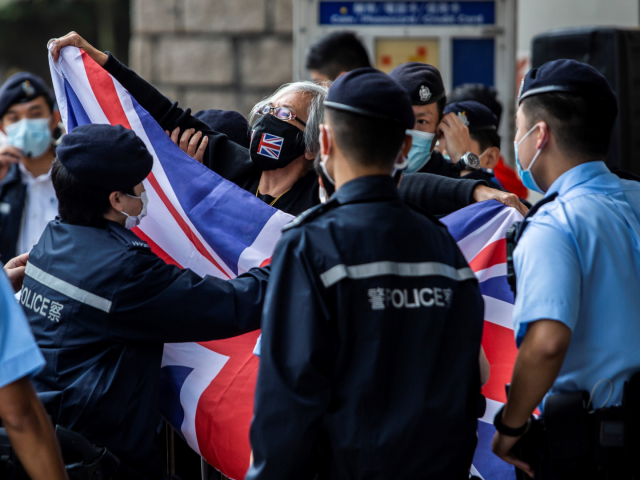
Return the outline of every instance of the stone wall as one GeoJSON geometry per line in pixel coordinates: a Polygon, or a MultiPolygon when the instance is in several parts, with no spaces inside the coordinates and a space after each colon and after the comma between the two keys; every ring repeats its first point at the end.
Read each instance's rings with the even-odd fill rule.
{"type": "Polygon", "coordinates": [[[130,48],[130,66],[171,99],[194,111],[213,108],[238,111],[247,116],[252,106],[282,84],[292,80],[292,0],[131,0],[131,18],[132,34],[130,48]]]}

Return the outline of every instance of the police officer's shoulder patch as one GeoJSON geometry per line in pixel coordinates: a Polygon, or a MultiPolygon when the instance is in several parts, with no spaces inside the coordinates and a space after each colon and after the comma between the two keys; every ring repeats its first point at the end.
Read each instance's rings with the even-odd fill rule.
{"type": "Polygon", "coordinates": [[[340,203],[335,199],[331,199],[327,203],[318,205],[307,210],[296,217],[293,221],[286,225],[282,228],[282,232],[285,232],[291,229],[298,227],[307,223],[320,216],[330,210],[340,205],[340,203]]]}
{"type": "Polygon", "coordinates": [[[109,223],[107,229],[113,238],[119,241],[125,247],[129,250],[136,250],[148,252],[151,252],[151,248],[146,242],[142,240],[129,230],[126,229],[119,224],[109,223]]]}

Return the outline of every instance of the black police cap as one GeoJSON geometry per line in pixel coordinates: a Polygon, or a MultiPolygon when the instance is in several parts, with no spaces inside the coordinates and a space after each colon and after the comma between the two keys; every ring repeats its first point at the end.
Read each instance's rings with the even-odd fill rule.
{"type": "Polygon", "coordinates": [[[446,96],[446,93],[441,75],[438,69],[431,65],[419,62],[410,62],[399,65],[388,74],[408,91],[413,105],[426,105],[434,103],[446,96]]]}
{"type": "Polygon", "coordinates": [[[38,76],[28,72],[20,72],[11,76],[0,88],[0,118],[4,115],[11,106],[15,104],[28,102],[41,96],[45,97],[50,107],[53,107],[53,99],[49,89],[43,80],[38,76]]]}
{"type": "Polygon", "coordinates": [[[415,119],[410,98],[407,92],[393,79],[379,70],[369,67],[354,70],[338,78],[331,86],[327,97],[324,103],[325,107],[371,117],[399,123],[406,129],[412,129],[415,123],[415,119]]]}
{"type": "Polygon", "coordinates": [[[495,114],[493,114],[489,108],[476,101],[463,101],[450,104],[444,110],[445,114],[451,113],[455,113],[468,128],[470,133],[491,130],[497,130],[499,121],[495,114]]]}
{"type": "Polygon", "coordinates": [[[604,76],[591,66],[574,60],[562,59],[545,63],[541,67],[532,69],[527,74],[521,84],[518,103],[529,97],[542,94],[559,92],[578,95],[598,102],[611,111],[616,116],[618,111],[617,99],[616,95],[604,76]]]}
{"type": "Polygon", "coordinates": [[[56,151],[58,159],[67,170],[79,180],[108,191],[129,191],[136,185],[142,182],[151,171],[153,164],[153,159],[142,140],[132,131],[121,126],[89,124],[77,127],[70,133],[64,136],[56,151]]]}
{"type": "Polygon", "coordinates": [[[195,117],[201,120],[205,123],[213,130],[225,134],[232,141],[248,149],[250,145],[249,124],[243,115],[235,111],[228,111],[212,109],[210,110],[201,110],[194,114],[195,117]]]}

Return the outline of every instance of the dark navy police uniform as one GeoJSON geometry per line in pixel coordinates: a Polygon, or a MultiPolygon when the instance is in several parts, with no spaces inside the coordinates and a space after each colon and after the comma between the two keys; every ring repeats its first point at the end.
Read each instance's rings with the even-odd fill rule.
{"type": "Polygon", "coordinates": [[[164,343],[200,341],[231,337],[259,328],[262,301],[268,275],[261,270],[254,270],[229,282],[208,276],[203,279],[191,271],[165,264],[135,234],[115,222],[107,222],[101,227],[71,225],[58,220],[51,222],[30,255],[20,300],[47,363],[45,367],[32,381],[54,422],[82,434],[96,444],[106,446],[126,464],[155,478],[161,476],[160,458],[156,458],[155,431],[158,424],[158,379],[164,343]]]}
{"type": "MultiPolygon", "coordinates": [[[[83,435],[92,443],[107,447],[123,462],[117,478],[162,478],[164,467],[156,444],[159,419],[158,402],[158,382],[164,343],[204,341],[231,337],[258,329],[269,270],[255,270],[229,281],[207,276],[203,279],[191,271],[167,264],[153,253],[147,244],[119,223],[103,219],[97,211],[96,217],[76,225],[60,219],[50,222],[30,255],[20,300],[47,365],[32,381],[53,422],[83,435]]],[[[153,160],[140,139],[131,131],[120,126],[86,125],[76,128],[64,138],[57,150],[58,160],[67,173],[92,188],[126,193],[143,180],[151,170],[153,160]]],[[[54,188],[61,170],[55,162],[53,172],[54,188]]],[[[73,218],[67,210],[74,206],[61,204],[61,213],[73,218]]]]}
{"type": "Polygon", "coordinates": [[[46,366],[32,381],[54,422],[82,434],[96,444],[107,446],[127,465],[154,478],[160,478],[162,469],[155,443],[155,430],[158,424],[158,380],[164,343],[213,340],[238,335],[259,328],[262,302],[268,276],[263,270],[254,270],[231,281],[208,277],[203,279],[194,273],[165,263],[151,251],[148,245],[119,224],[107,221],[101,226],[76,226],[57,220],[50,223],[30,256],[20,301],[29,320],[37,342],[46,360],[46,366]]]}
{"type": "Polygon", "coordinates": [[[476,407],[480,389],[478,358],[483,324],[483,303],[476,279],[446,228],[436,220],[408,206],[399,197],[392,177],[372,176],[355,179],[342,186],[328,203],[311,210],[287,227],[274,255],[263,320],[261,359],[251,440],[256,464],[250,469],[247,479],[306,479],[319,471],[321,479],[467,479],[476,441],[476,407]]]}

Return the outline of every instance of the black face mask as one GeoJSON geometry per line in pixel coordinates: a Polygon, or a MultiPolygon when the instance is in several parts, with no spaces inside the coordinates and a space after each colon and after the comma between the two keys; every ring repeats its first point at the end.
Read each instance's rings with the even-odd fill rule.
{"type": "Polygon", "coordinates": [[[256,122],[253,128],[250,150],[251,160],[257,168],[264,171],[277,169],[285,167],[305,153],[306,149],[303,132],[292,124],[278,119],[272,115],[265,115],[256,122]]]}

